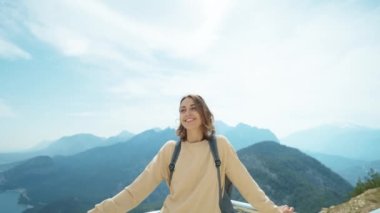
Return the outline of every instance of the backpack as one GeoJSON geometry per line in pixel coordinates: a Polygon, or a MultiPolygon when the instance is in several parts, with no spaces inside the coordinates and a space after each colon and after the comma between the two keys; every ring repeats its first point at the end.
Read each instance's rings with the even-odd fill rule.
{"type": "MultiPolygon", "coordinates": [[[[237,212],[233,209],[233,207],[232,203],[230,199],[232,188],[232,184],[230,180],[229,180],[227,176],[225,176],[225,184],[224,191],[222,191],[221,182],[220,171],[221,159],[220,161],[217,145],[216,138],[213,134],[208,141],[212,155],[214,159],[216,168],[217,170],[218,181],[219,193],[219,205],[221,212],[222,213],[233,213],[237,212]]],[[[170,170],[169,178],[168,182],[170,187],[170,185],[173,174],[175,168],[175,164],[178,158],[181,148],[181,141],[179,140],[176,144],[172,156],[171,161],[169,165],[169,172],[170,170]]]]}

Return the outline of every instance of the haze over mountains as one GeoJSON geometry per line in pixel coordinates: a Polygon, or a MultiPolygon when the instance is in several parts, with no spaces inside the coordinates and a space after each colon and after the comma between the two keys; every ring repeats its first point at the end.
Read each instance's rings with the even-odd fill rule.
{"type": "MultiPolygon", "coordinates": [[[[95,203],[118,192],[132,181],[143,169],[167,140],[176,138],[174,129],[168,128],[166,129],[151,129],[135,135],[126,132],[117,136],[106,139],[86,134],[81,134],[62,138],[44,149],[47,155],[35,157],[29,160],[3,166],[4,172],[0,172],[0,190],[22,188],[26,189],[29,199],[22,199],[26,202],[32,204],[36,207],[27,212],[53,212],[58,209],[64,212],[83,212],[95,203]],[[77,147],[71,145],[76,143],[81,144],[77,147]],[[82,142],[85,137],[86,143],[82,142]]],[[[334,155],[318,154],[309,152],[303,153],[296,149],[282,145],[276,136],[270,130],[253,127],[246,124],[239,124],[234,127],[216,121],[217,134],[225,134],[238,152],[239,157],[256,180],[274,201],[280,204],[288,203],[297,207],[302,212],[317,212],[320,208],[343,202],[352,188],[348,183],[334,172],[338,169],[350,162],[353,166],[362,167],[363,163],[371,163],[370,161],[360,160],[355,160],[334,155]],[[325,160],[319,162],[308,155],[315,156],[325,160]],[[332,168],[333,172],[325,166],[332,168]]],[[[167,192],[167,188],[163,182],[134,212],[140,212],[153,209],[159,209],[167,192]]],[[[379,142],[373,141],[363,143],[375,145],[379,142]]],[[[369,153],[373,147],[367,147],[369,153]]],[[[236,193],[236,199],[242,198],[236,193]]],[[[308,141],[305,133],[301,134],[308,141]]],[[[376,138],[375,136],[367,137],[362,138],[376,138]]]]}
{"type": "Polygon", "coordinates": [[[323,125],[318,127],[305,130],[299,131],[281,139],[282,142],[290,146],[300,148],[298,149],[314,152],[340,156],[353,159],[369,161],[379,160],[380,146],[380,129],[376,129],[355,125],[345,125],[341,126],[331,125],[323,125]]]}
{"type": "MultiPolygon", "coordinates": [[[[45,143],[43,147],[39,147],[39,149],[33,149],[30,151],[11,153],[0,153],[0,165],[17,161],[41,155],[55,156],[56,155],[72,155],[95,147],[112,145],[112,144],[129,140],[134,134],[127,131],[123,131],[119,134],[108,138],[104,138],[89,134],[78,134],[70,136],[65,136],[55,141],[45,143]]],[[[234,127],[229,126],[221,121],[216,121],[215,125],[218,130],[217,134],[222,134],[232,139],[235,149],[239,149],[260,141],[267,140],[278,141],[277,137],[269,130],[265,129],[261,129],[241,123],[234,127]]]]}
{"type": "Polygon", "coordinates": [[[230,126],[226,124],[221,121],[216,121],[215,123],[215,127],[217,131],[217,134],[220,134],[224,135],[228,138],[229,138],[235,149],[238,150],[242,148],[246,147],[258,142],[265,141],[272,141],[279,142],[279,141],[276,135],[268,129],[263,129],[255,127],[242,123],[237,124],[235,127],[230,126]]]}
{"type": "Polygon", "coordinates": [[[374,169],[376,171],[380,172],[380,129],[376,129],[357,125],[347,124],[343,125],[324,125],[317,127],[296,132],[280,140],[285,144],[299,149],[315,158],[339,174],[347,180],[353,185],[357,182],[358,178],[366,175],[370,168],[374,169]]]}
{"type": "Polygon", "coordinates": [[[108,138],[104,138],[100,137],[90,134],[78,134],[70,136],[65,136],[55,141],[47,142],[32,149],[28,151],[7,153],[0,153],[0,164],[9,163],[22,160],[36,156],[43,155],[53,156],[58,155],[72,155],[95,147],[100,146],[107,146],[116,143],[120,142],[124,142],[130,139],[134,134],[127,131],[122,131],[121,133],[115,136],[108,138]]]}

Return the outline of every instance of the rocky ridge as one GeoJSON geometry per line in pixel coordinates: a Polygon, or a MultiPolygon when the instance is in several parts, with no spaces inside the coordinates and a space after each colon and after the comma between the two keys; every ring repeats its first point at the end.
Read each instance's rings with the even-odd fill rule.
{"type": "Polygon", "coordinates": [[[348,213],[346,212],[355,213],[367,213],[380,208],[380,187],[378,188],[370,189],[359,195],[350,199],[350,200],[344,203],[334,206],[332,206],[328,208],[324,208],[319,212],[322,213],[348,213]]]}

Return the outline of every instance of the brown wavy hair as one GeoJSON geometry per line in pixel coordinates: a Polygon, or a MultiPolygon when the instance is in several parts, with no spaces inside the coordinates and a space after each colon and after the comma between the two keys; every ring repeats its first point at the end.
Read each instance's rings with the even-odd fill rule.
{"type": "MultiPolygon", "coordinates": [[[[201,128],[203,135],[203,139],[208,139],[213,135],[215,134],[214,119],[213,114],[212,114],[203,98],[199,95],[192,94],[188,94],[188,95],[182,97],[180,101],[180,105],[185,98],[191,98],[194,102],[195,103],[197,112],[199,113],[202,121],[201,128]]],[[[187,138],[187,131],[182,125],[181,120],[179,126],[176,131],[177,136],[179,136],[181,140],[181,141],[185,141],[187,138]]]]}

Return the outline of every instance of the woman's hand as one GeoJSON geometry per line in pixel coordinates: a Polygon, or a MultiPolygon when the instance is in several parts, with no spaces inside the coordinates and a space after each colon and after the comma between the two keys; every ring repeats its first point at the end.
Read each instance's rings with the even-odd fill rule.
{"type": "Polygon", "coordinates": [[[280,206],[280,211],[281,209],[282,213],[293,213],[294,212],[294,208],[292,207],[286,206],[288,205],[282,205],[284,206],[280,206]]]}

